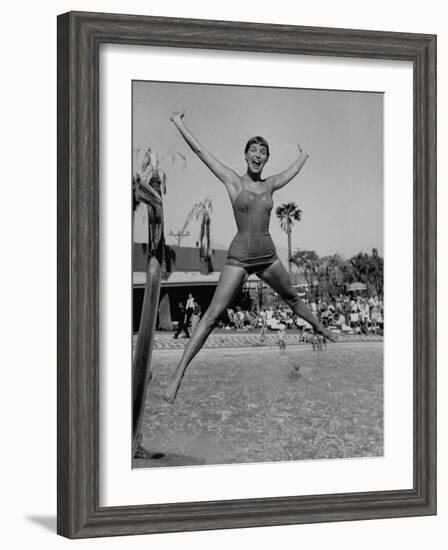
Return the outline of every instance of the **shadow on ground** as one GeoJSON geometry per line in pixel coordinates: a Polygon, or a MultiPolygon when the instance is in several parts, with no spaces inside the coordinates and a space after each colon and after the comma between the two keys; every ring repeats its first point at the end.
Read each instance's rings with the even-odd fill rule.
{"type": "Polygon", "coordinates": [[[146,468],[163,467],[174,466],[197,465],[201,465],[206,464],[206,460],[190,456],[166,453],[159,452],[161,453],[154,452],[151,457],[134,459],[132,463],[132,468],[146,468]]]}
{"type": "Polygon", "coordinates": [[[31,522],[38,525],[47,531],[51,532],[56,533],[57,521],[56,516],[26,516],[26,519],[31,522]]]}

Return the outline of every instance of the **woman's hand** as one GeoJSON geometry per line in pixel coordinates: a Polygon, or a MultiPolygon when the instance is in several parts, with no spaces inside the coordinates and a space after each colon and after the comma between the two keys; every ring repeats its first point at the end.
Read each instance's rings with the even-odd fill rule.
{"type": "Polygon", "coordinates": [[[300,157],[307,159],[309,157],[309,153],[302,149],[302,148],[299,142],[297,145],[299,150],[300,157]]]}
{"type": "Polygon", "coordinates": [[[185,115],[185,109],[181,109],[183,110],[173,112],[170,116],[170,120],[175,123],[181,121],[185,115]]]}
{"type": "Polygon", "coordinates": [[[183,121],[185,114],[185,109],[180,109],[182,110],[172,112],[169,118],[174,124],[176,128],[192,150],[206,166],[210,169],[212,173],[226,185],[228,189],[233,186],[238,177],[235,172],[223,164],[199,142],[195,136],[183,121]]]}

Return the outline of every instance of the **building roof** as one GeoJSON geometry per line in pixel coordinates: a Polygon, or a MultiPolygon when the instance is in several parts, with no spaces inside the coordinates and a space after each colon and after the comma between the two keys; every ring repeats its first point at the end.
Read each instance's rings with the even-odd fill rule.
{"type": "MultiPolygon", "coordinates": [[[[212,252],[212,263],[213,271],[207,275],[200,274],[201,263],[200,265],[199,247],[185,247],[173,245],[169,248],[174,252],[175,260],[172,265],[172,271],[165,280],[162,281],[162,286],[208,285],[216,285],[221,271],[226,263],[227,257],[227,250],[215,249],[212,252]]],[[[145,249],[143,245],[139,243],[134,243],[133,252],[133,259],[134,285],[143,287],[145,283],[147,262],[145,249]]],[[[309,287],[302,271],[295,270],[292,274],[292,284],[296,287],[309,287]]],[[[260,280],[255,275],[251,275],[246,282],[251,282],[260,280]]]]}
{"type": "MultiPolygon", "coordinates": [[[[200,264],[199,247],[185,247],[173,245],[169,248],[174,252],[175,258],[172,265],[172,269],[173,273],[180,272],[200,272],[200,264]]],[[[139,243],[134,243],[133,252],[133,272],[146,272],[146,257],[144,247],[139,243]]],[[[212,250],[212,255],[211,259],[213,271],[219,274],[226,262],[227,254],[227,250],[212,250]]]]}

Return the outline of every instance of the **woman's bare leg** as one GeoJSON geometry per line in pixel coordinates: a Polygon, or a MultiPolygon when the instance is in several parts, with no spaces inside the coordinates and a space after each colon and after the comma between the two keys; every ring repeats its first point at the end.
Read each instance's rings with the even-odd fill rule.
{"type": "Polygon", "coordinates": [[[241,288],[246,277],[246,271],[241,267],[226,265],[223,269],[215,292],[213,298],[209,307],[199,322],[186,347],[180,362],[169,380],[165,390],[164,397],[169,403],[173,403],[175,399],[181,383],[182,379],[189,364],[202,347],[210,333],[216,325],[219,318],[225,309],[232,301],[241,288]]]}
{"type": "Polygon", "coordinates": [[[257,275],[269,285],[295,313],[310,324],[316,332],[322,335],[332,341],[336,341],[336,335],[324,327],[299,297],[292,285],[288,274],[280,260],[276,260],[273,264],[257,275]]]}

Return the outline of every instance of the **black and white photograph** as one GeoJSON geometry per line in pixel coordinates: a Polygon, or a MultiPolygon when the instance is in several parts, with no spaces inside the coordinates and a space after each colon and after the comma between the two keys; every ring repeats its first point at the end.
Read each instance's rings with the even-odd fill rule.
{"type": "Polygon", "coordinates": [[[446,550],[448,511],[448,432],[444,422],[448,415],[448,349],[445,345],[448,255],[448,186],[436,182],[448,180],[448,33],[444,4],[433,0],[417,5],[381,0],[372,5],[351,0],[296,3],[286,0],[241,2],[101,0],[40,3],[22,0],[3,4],[2,57],[2,362],[2,545],[5,549],[100,550],[122,546],[127,550],[271,550],[280,546],[320,550],[386,550],[397,541],[407,550],[446,550]]]}
{"type": "Polygon", "coordinates": [[[132,183],[129,194],[133,209],[132,310],[133,468],[140,468],[376,457],[383,457],[383,344],[384,320],[383,233],[383,94],[376,92],[262,87],[174,82],[132,81],[132,183]]]}

